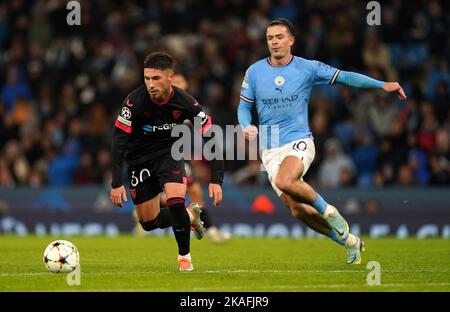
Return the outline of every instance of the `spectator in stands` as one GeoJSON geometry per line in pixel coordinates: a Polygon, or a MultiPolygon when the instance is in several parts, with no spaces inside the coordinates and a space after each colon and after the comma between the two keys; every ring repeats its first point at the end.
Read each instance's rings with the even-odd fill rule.
{"type": "MultiPolygon", "coordinates": [[[[353,176],[355,172],[355,168],[351,158],[346,155],[342,152],[340,144],[338,140],[334,138],[329,138],[325,143],[325,153],[324,158],[319,168],[318,179],[319,187],[324,187],[329,188],[338,187],[342,185],[341,176],[341,172],[345,170],[348,171],[347,175],[353,176]]],[[[350,180],[347,177],[345,180],[346,181],[350,180]]]]}
{"type": "Polygon", "coordinates": [[[0,101],[4,102],[6,106],[6,111],[9,112],[13,111],[15,108],[16,101],[18,98],[31,99],[31,93],[30,89],[23,76],[17,67],[11,66],[7,73],[7,82],[3,87],[0,92],[0,101]]]}
{"type": "Polygon", "coordinates": [[[357,146],[355,150],[352,155],[353,161],[355,165],[358,177],[357,182],[360,187],[368,188],[372,187],[373,178],[376,168],[376,162],[378,154],[378,149],[373,135],[369,129],[361,131],[356,135],[357,146]]]}
{"type": "Polygon", "coordinates": [[[389,134],[391,125],[399,116],[399,110],[394,104],[392,100],[387,94],[377,93],[376,104],[369,107],[368,114],[369,120],[377,135],[379,137],[385,136],[389,134]]]}
{"type": "Polygon", "coordinates": [[[441,186],[450,184],[450,136],[449,132],[443,129],[439,129],[436,135],[436,145],[434,150],[432,154],[429,159],[430,175],[430,185],[439,185],[441,186]]]}
{"type": "Polygon", "coordinates": [[[406,187],[416,186],[416,181],[414,177],[413,169],[408,165],[402,165],[399,169],[397,177],[397,183],[399,186],[406,187]]]}
{"type": "Polygon", "coordinates": [[[438,129],[438,121],[435,115],[433,107],[430,102],[423,102],[420,108],[421,124],[417,133],[417,137],[418,145],[421,149],[428,153],[431,153],[435,147],[436,141],[436,133],[438,129]]]}
{"type": "Polygon", "coordinates": [[[392,65],[391,56],[390,52],[388,48],[382,41],[378,34],[372,31],[367,33],[365,37],[365,44],[362,52],[364,65],[370,68],[377,68],[383,71],[386,75],[385,79],[388,81],[398,81],[398,76],[394,66],[392,65]]]}

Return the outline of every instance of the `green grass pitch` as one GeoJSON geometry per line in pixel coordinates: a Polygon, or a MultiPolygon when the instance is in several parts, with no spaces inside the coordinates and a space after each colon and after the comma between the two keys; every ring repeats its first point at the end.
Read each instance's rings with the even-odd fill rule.
{"type": "Polygon", "coordinates": [[[193,237],[191,251],[195,270],[191,272],[177,272],[176,243],[173,237],[143,237],[121,236],[116,238],[96,237],[58,237],[73,242],[80,252],[81,266],[81,286],[67,286],[66,274],[54,274],[47,272],[42,262],[43,250],[55,237],[26,237],[0,236],[0,291],[188,291],[273,291],[277,292],[306,291],[450,291],[450,241],[441,239],[418,240],[414,239],[399,240],[390,238],[378,239],[366,239],[367,250],[363,255],[363,263],[358,266],[345,265],[345,249],[326,239],[286,239],[234,238],[224,245],[214,245],[206,240],[196,241],[193,237]],[[366,264],[370,261],[378,261],[381,266],[381,285],[369,286],[366,281],[369,271],[366,264]]]}

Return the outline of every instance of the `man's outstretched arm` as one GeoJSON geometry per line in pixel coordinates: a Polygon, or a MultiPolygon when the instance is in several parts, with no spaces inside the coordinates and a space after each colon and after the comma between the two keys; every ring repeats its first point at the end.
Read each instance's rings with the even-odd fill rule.
{"type": "Polygon", "coordinates": [[[347,85],[352,87],[363,88],[378,88],[382,89],[387,92],[396,92],[401,100],[405,100],[407,98],[402,88],[398,82],[386,82],[380,81],[358,73],[344,71],[340,71],[336,79],[336,82],[347,85]]]}

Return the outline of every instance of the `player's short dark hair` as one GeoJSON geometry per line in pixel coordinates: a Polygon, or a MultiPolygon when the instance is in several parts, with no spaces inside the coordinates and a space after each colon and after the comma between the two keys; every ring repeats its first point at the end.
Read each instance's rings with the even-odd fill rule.
{"type": "Polygon", "coordinates": [[[173,70],[174,66],[174,63],[173,59],[170,54],[169,54],[165,52],[152,52],[145,57],[144,64],[144,68],[149,68],[158,69],[162,70],[169,69],[173,70]]]}
{"type": "Polygon", "coordinates": [[[278,25],[285,26],[290,34],[295,37],[295,28],[292,22],[285,18],[277,18],[273,20],[272,20],[267,27],[267,28],[278,25]]]}

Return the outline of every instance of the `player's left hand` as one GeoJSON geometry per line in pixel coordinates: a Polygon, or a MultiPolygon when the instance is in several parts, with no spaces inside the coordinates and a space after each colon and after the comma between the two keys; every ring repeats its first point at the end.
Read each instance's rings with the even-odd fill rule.
{"type": "Polygon", "coordinates": [[[383,87],[383,90],[387,92],[395,92],[397,93],[400,100],[406,100],[407,98],[405,94],[403,89],[398,82],[386,82],[383,87]]]}
{"type": "Polygon", "coordinates": [[[243,129],[244,133],[244,136],[246,140],[251,141],[255,139],[258,135],[258,129],[256,126],[252,125],[248,125],[247,127],[243,129]]]}
{"type": "Polygon", "coordinates": [[[222,201],[222,190],[220,185],[218,184],[210,183],[209,186],[209,197],[212,198],[213,198],[213,203],[215,207],[222,201]]]}

